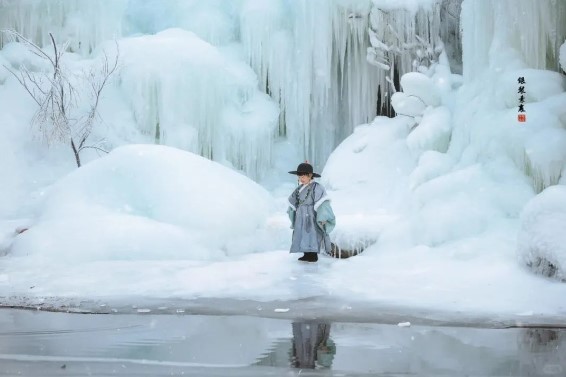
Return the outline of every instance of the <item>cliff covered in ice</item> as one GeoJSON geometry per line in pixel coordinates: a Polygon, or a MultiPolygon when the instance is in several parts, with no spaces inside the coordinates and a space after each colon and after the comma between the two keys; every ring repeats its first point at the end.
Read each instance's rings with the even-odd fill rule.
{"type": "MultiPolygon", "coordinates": [[[[460,1],[411,0],[396,2],[381,0],[284,1],[243,0],[239,1],[146,1],[108,0],[94,2],[83,0],[5,0],[0,3],[0,28],[14,29],[42,46],[47,45],[50,31],[61,42],[69,42],[68,50],[84,60],[96,56],[109,40],[116,39],[124,46],[138,43],[135,50],[123,47],[124,71],[117,85],[122,89],[127,109],[132,115],[135,129],[156,142],[176,146],[233,166],[253,177],[260,177],[271,164],[273,144],[280,140],[286,140],[297,146],[302,159],[309,159],[320,169],[331,152],[357,125],[369,122],[378,114],[394,114],[390,105],[391,94],[399,88],[399,79],[403,74],[432,63],[444,46],[440,39],[441,34],[446,35],[458,61],[458,26],[453,13],[460,1]],[[151,42],[151,38],[160,38],[158,33],[170,27],[194,32],[193,42],[177,40],[177,45],[165,41],[151,42]],[[204,73],[205,57],[198,66],[204,50],[227,62],[226,69],[214,63],[210,71],[204,73]],[[259,94],[257,90],[271,96],[271,105],[259,94]],[[255,77],[245,70],[242,64],[248,64],[255,73],[255,77]],[[215,67],[232,73],[220,73],[215,67]],[[252,154],[259,162],[249,160],[252,154]],[[153,60],[157,66],[149,70],[153,60]],[[441,19],[448,20],[441,28],[441,19]]],[[[0,48],[9,42],[5,36],[0,36],[0,48]]]]}

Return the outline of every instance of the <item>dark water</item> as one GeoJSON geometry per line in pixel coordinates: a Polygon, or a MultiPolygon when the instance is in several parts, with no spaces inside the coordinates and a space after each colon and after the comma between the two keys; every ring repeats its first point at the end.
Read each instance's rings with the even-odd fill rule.
{"type": "Polygon", "coordinates": [[[566,376],[566,331],[555,329],[498,329],[418,326],[402,327],[392,325],[286,320],[239,316],[141,315],[91,315],[0,309],[0,376],[299,376],[391,376],[420,375],[445,376],[566,376]]]}

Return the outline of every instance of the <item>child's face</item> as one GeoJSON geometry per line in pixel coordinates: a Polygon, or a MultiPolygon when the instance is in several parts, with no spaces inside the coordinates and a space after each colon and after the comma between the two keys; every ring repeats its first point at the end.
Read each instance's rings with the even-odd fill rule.
{"type": "Polygon", "coordinates": [[[312,178],[312,174],[303,174],[298,176],[299,182],[304,185],[304,184],[308,184],[310,182],[312,178]]]}

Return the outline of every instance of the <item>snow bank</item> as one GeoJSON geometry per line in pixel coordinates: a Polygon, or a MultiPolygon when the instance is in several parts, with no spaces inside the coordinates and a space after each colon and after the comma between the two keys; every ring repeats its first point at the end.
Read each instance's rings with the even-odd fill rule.
{"type": "MultiPolygon", "coordinates": [[[[437,164],[438,176],[414,188],[415,216],[411,218],[410,233],[415,243],[430,246],[435,246],[454,241],[461,242],[469,237],[475,237],[488,231],[503,230],[518,216],[523,205],[532,195],[532,191],[519,170],[513,166],[512,161],[500,158],[488,163],[478,163],[465,167],[453,166],[449,172],[440,174],[445,168],[443,160],[434,159],[431,163],[437,164]]],[[[487,251],[477,249],[478,253],[487,251]]]]}
{"type": "Polygon", "coordinates": [[[75,260],[79,261],[141,259],[216,259],[228,255],[253,252],[258,245],[254,241],[257,231],[265,225],[270,197],[262,188],[244,176],[194,154],[163,146],[132,145],[116,149],[112,153],[73,172],[50,188],[37,223],[15,240],[13,247],[13,255],[38,255],[61,261],[75,260]]]}
{"type": "Polygon", "coordinates": [[[334,241],[343,248],[365,247],[377,240],[385,225],[391,222],[402,212],[407,209],[408,181],[407,177],[415,166],[415,160],[408,148],[405,139],[409,131],[410,121],[405,116],[392,119],[385,117],[377,117],[372,124],[357,127],[352,135],[342,142],[331,155],[322,174],[322,182],[329,191],[337,219],[337,225],[331,236],[334,241]]]}
{"type": "Polygon", "coordinates": [[[521,263],[532,269],[536,273],[562,280],[566,280],[566,234],[564,230],[566,226],[566,185],[556,185],[548,188],[528,202],[521,215],[521,227],[518,234],[518,253],[521,263]]]}

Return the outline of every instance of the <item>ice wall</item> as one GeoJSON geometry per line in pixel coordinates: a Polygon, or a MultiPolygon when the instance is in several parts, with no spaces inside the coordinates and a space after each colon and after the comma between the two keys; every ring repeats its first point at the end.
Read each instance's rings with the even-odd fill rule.
{"type": "Polygon", "coordinates": [[[506,50],[513,49],[519,52],[523,61],[529,68],[559,70],[559,47],[566,37],[566,2],[562,0],[465,0],[462,5],[463,51],[464,65],[463,69],[465,81],[470,82],[479,76],[482,71],[497,64],[505,64],[505,60],[498,58],[502,49],[506,50]]]}
{"type": "Polygon", "coordinates": [[[260,84],[281,106],[279,134],[302,146],[302,157],[312,161],[316,167],[321,168],[332,150],[351,133],[355,126],[371,121],[381,109],[389,107],[389,95],[393,90],[388,82],[405,73],[417,69],[416,59],[435,54],[439,36],[439,0],[406,1],[368,0],[302,0],[291,3],[285,1],[249,0],[244,2],[240,20],[241,38],[247,58],[259,77],[260,84]],[[385,62],[380,64],[379,58],[385,56],[385,62]]]}
{"type": "Polygon", "coordinates": [[[392,85],[402,74],[415,70],[442,47],[438,40],[440,20],[439,13],[440,0],[257,0],[97,0],[2,0],[0,4],[0,28],[13,28],[41,45],[47,44],[48,32],[53,32],[59,41],[72,41],[71,50],[87,58],[102,42],[117,38],[154,34],[169,28],[178,28],[194,32],[196,36],[219,49],[229,59],[240,59],[250,65],[256,74],[259,90],[271,96],[280,109],[277,130],[265,138],[266,127],[258,125],[260,111],[248,116],[241,105],[262,102],[257,95],[250,96],[248,87],[242,93],[249,101],[240,101],[237,120],[249,126],[218,126],[227,122],[226,112],[213,121],[219,113],[217,104],[225,102],[224,91],[234,93],[231,87],[216,86],[216,80],[209,86],[201,85],[198,72],[193,75],[195,81],[190,83],[183,79],[176,83],[162,82],[160,77],[141,77],[134,90],[124,92],[141,130],[162,142],[198,151],[205,156],[227,161],[256,177],[266,166],[254,164],[243,157],[251,145],[267,142],[267,146],[257,153],[257,158],[271,160],[265,155],[279,138],[285,138],[300,149],[299,159],[309,159],[319,171],[333,149],[350,134],[355,126],[369,122],[384,109],[388,109],[392,85]],[[196,131],[188,125],[180,139],[165,136],[175,134],[164,122],[159,122],[161,129],[156,130],[156,110],[161,107],[159,119],[169,118],[168,125],[177,122],[179,131],[184,125],[199,123],[197,139],[188,135],[196,131]],[[376,52],[387,45],[387,68],[368,62],[368,49],[376,52]],[[191,117],[202,121],[187,122],[187,111],[201,112],[191,117]],[[194,95],[178,97],[178,93],[186,93],[190,86],[194,95]],[[201,98],[196,95],[195,90],[207,89],[201,98]],[[247,148],[233,146],[232,142],[238,142],[247,148]],[[212,109],[204,99],[213,101],[212,109]],[[222,139],[210,135],[226,135],[222,139]],[[167,111],[162,110],[167,101],[167,111]]]}
{"type": "Polygon", "coordinates": [[[310,160],[318,167],[322,166],[332,149],[352,131],[354,125],[366,122],[374,117],[377,98],[377,72],[365,60],[365,52],[369,44],[368,33],[370,0],[354,2],[317,0],[313,1],[302,0],[291,3],[283,1],[249,0],[244,3],[240,19],[241,40],[247,59],[258,75],[261,88],[271,95],[280,105],[281,112],[278,134],[301,146],[302,158],[310,160]]]}
{"type": "MultiPolygon", "coordinates": [[[[70,50],[84,54],[90,54],[100,42],[120,37],[123,33],[122,26],[122,18],[129,0],[100,1],[80,0],[51,1],[45,0],[1,0],[0,5],[0,29],[12,29],[17,31],[41,46],[49,44],[49,33],[53,33],[57,41],[63,42],[70,41],[70,50]]],[[[4,36],[0,34],[0,49],[5,41],[4,36]]]]}
{"type": "Polygon", "coordinates": [[[461,36],[460,17],[462,0],[443,0],[441,4],[440,15],[440,36],[445,46],[446,53],[450,63],[451,72],[458,74],[462,74],[462,49],[461,36]]]}
{"type": "Polygon", "coordinates": [[[231,59],[214,46],[197,37],[194,33],[179,29],[169,29],[154,35],[126,38],[120,41],[122,68],[118,84],[134,113],[138,127],[146,134],[155,137],[155,142],[176,147],[199,154],[210,159],[231,165],[256,178],[271,165],[271,148],[278,116],[278,109],[268,96],[258,91],[256,75],[248,66],[236,59],[231,59]]]}
{"type": "Polygon", "coordinates": [[[463,63],[464,90],[460,93],[454,112],[455,126],[451,141],[451,151],[468,159],[473,155],[478,162],[493,158],[510,158],[530,178],[535,192],[558,183],[566,162],[566,116],[565,77],[559,73],[559,46],[566,38],[566,2],[551,0],[536,1],[532,0],[504,1],[465,0],[462,5],[463,63]],[[525,80],[523,100],[526,122],[519,122],[519,77],[525,80]]]}

